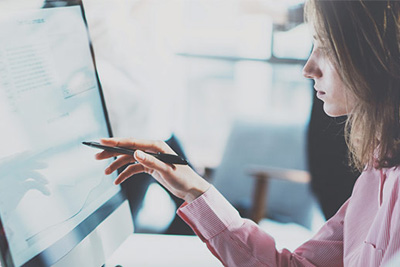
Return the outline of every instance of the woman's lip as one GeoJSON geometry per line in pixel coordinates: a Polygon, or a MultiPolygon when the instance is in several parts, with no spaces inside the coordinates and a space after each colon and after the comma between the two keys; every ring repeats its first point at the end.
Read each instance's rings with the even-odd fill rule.
{"type": "Polygon", "coordinates": [[[326,93],[326,92],[319,90],[315,85],[314,88],[317,93],[316,96],[317,94],[317,98],[319,98],[323,97],[326,93]]]}
{"type": "Polygon", "coordinates": [[[323,97],[326,93],[322,91],[317,91],[317,97],[319,98],[323,97]]]}

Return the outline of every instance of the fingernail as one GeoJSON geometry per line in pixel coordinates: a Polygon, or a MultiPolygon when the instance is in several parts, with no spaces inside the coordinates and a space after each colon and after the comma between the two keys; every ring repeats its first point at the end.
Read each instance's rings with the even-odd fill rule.
{"type": "Polygon", "coordinates": [[[107,176],[110,172],[110,169],[108,168],[106,170],[105,168],[105,173],[107,176]]]}
{"type": "Polygon", "coordinates": [[[146,158],[146,157],[145,153],[139,150],[138,150],[136,155],[138,159],[143,160],[147,159],[146,158]]]}
{"type": "Polygon", "coordinates": [[[110,140],[110,138],[102,138],[98,141],[100,141],[100,143],[106,142],[110,140]]]}

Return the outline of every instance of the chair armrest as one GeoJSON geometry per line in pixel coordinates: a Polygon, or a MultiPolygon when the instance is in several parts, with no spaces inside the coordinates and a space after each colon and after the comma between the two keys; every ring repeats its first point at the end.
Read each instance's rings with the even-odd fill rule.
{"type": "Polygon", "coordinates": [[[248,167],[248,173],[253,177],[261,179],[267,179],[271,178],[285,180],[298,183],[309,183],[311,179],[310,173],[308,171],[291,169],[277,168],[265,166],[257,165],[252,165],[248,167]]]}
{"type": "Polygon", "coordinates": [[[266,213],[267,198],[269,179],[279,179],[297,183],[309,183],[311,179],[309,172],[303,170],[287,169],[270,167],[266,166],[261,166],[253,165],[248,167],[248,171],[249,175],[255,179],[253,190],[253,194],[252,205],[250,213],[250,219],[257,223],[263,218],[267,216],[266,213]]]}

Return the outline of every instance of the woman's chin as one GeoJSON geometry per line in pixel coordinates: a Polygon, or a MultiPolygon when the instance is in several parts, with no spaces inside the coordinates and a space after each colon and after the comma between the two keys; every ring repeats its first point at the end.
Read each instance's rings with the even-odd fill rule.
{"type": "Polygon", "coordinates": [[[339,107],[335,105],[331,105],[326,103],[324,103],[323,107],[324,111],[328,116],[333,117],[337,117],[344,116],[348,114],[347,110],[345,108],[339,107]]]}

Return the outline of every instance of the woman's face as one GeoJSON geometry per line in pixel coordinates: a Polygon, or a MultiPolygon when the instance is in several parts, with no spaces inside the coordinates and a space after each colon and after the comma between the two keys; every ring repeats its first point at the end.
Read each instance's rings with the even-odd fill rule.
{"type": "Polygon", "coordinates": [[[314,45],[313,50],[308,60],[303,69],[303,75],[307,78],[314,79],[315,83],[314,87],[317,93],[317,97],[324,102],[323,108],[326,114],[332,117],[336,117],[349,114],[354,106],[355,100],[348,92],[348,90],[339,75],[328,53],[327,49],[323,47],[319,41],[314,39],[314,45]]]}

